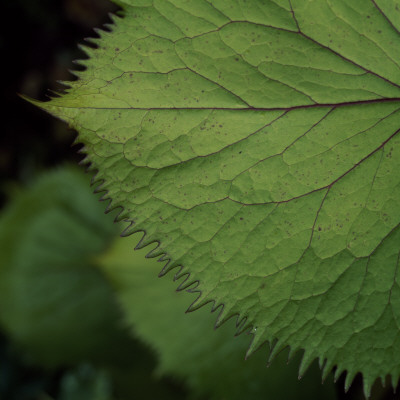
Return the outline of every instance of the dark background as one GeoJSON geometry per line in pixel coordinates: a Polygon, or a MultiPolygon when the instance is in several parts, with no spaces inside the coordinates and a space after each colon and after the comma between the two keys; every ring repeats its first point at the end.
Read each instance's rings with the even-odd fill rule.
{"type": "MultiPolygon", "coordinates": [[[[13,0],[2,3],[2,21],[0,27],[0,53],[2,57],[2,90],[3,100],[1,116],[2,124],[0,136],[0,208],[5,204],[10,193],[20,185],[27,185],[39,172],[69,161],[76,163],[83,158],[77,152],[79,145],[72,145],[76,134],[63,123],[39,110],[19,97],[18,93],[40,100],[46,100],[52,91],[61,92],[63,87],[57,81],[66,81],[76,79],[67,69],[79,69],[71,60],[86,58],[76,45],[84,42],[84,37],[97,37],[92,27],[100,27],[109,22],[108,12],[118,12],[118,8],[107,0],[13,0]]],[[[40,371],[25,368],[16,357],[8,352],[8,340],[0,334],[0,400],[31,400],[29,390],[35,391],[35,385],[44,386],[49,394],[57,395],[58,374],[46,375],[40,371]],[[24,388],[18,395],[9,388],[24,388]],[[7,392],[7,399],[3,396],[7,392]]],[[[347,396],[342,389],[344,383],[342,377],[337,384],[339,399],[361,399],[361,380],[358,376],[347,396]]],[[[374,399],[399,399],[400,397],[375,385],[374,399]]]]}
{"type": "Polygon", "coordinates": [[[117,7],[107,0],[13,0],[2,3],[2,16],[0,40],[0,52],[2,60],[2,92],[3,96],[2,125],[0,136],[0,205],[4,204],[11,182],[27,182],[39,171],[67,161],[79,161],[81,157],[76,153],[79,147],[71,148],[75,135],[65,124],[42,112],[18,97],[18,93],[44,101],[52,91],[60,91],[64,87],[56,81],[66,81],[76,79],[67,69],[78,69],[71,60],[86,58],[84,53],[78,49],[77,44],[84,43],[84,37],[97,37],[92,27],[99,27],[109,22],[108,13],[118,11],[117,7]]]}

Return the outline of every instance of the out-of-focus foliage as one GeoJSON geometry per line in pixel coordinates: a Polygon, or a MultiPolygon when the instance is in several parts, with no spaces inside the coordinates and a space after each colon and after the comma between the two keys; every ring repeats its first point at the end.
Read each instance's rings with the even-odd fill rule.
{"type": "Polygon", "coordinates": [[[97,202],[88,189],[88,180],[76,170],[70,169],[54,172],[40,179],[30,190],[19,195],[4,212],[0,224],[0,321],[6,332],[13,337],[17,344],[24,348],[34,361],[47,366],[55,366],[75,363],[83,358],[108,361],[117,356],[118,348],[113,344],[128,340],[117,326],[121,316],[114,302],[112,292],[98,269],[94,268],[91,259],[105,248],[115,235],[115,229],[111,219],[103,216],[103,205],[97,202]]]}
{"type": "Polygon", "coordinates": [[[112,400],[112,385],[110,381],[110,378],[105,371],[98,371],[94,369],[89,365],[83,365],[75,371],[72,371],[66,374],[62,379],[59,400],[112,400]]]}

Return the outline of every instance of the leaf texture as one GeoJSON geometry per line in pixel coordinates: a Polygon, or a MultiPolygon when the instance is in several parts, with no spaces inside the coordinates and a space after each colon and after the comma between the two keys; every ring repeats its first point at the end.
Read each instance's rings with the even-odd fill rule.
{"type": "Polygon", "coordinates": [[[210,307],[204,307],[194,313],[184,314],[188,301],[188,294],[174,291],[175,283],[168,279],[155,279],[159,270],[159,263],[153,259],[144,259],[147,250],[132,252],[138,240],[139,234],[115,241],[111,247],[99,260],[99,266],[112,284],[124,312],[126,323],[131,328],[133,336],[137,337],[156,352],[158,360],[157,374],[170,376],[180,380],[184,380],[190,389],[190,398],[215,400],[220,399],[239,400],[243,399],[250,400],[267,399],[280,400],[293,399],[300,400],[316,399],[333,400],[337,398],[332,376],[321,386],[320,381],[320,372],[315,362],[302,380],[298,380],[298,366],[302,354],[296,354],[289,364],[287,351],[280,353],[267,370],[264,352],[258,351],[246,361],[243,356],[248,347],[250,338],[246,335],[233,336],[236,328],[233,318],[217,330],[213,330],[214,316],[210,314],[210,307]]]}
{"type": "Polygon", "coordinates": [[[111,207],[124,207],[121,216],[133,222],[128,232],[146,231],[142,246],[158,240],[160,247],[151,254],[169,260],[162,273],[181,266],[180,274],[190,274],[186,285],[199,280],[200,296],[193,309],[211,300],[224,305],[219,322],[237,313],[246,318],[243,328],[254,326],[252,350],[265,341],[277,341],[276,351],[287,344],[293,349],[305,348],[302,371],[316,356],[324,366],[325,375],[337,364],[337,374],[347,370],[347,387],[357,372],[363,372],[366,395],[375,379],[390,374],[395,384],[400,375],[400,279],[398,274],[400,239],[400,146],[399,1],[377,0],[307,0],[243,0],[120,0],[125,16],[117,20],[112,32],[99,32],[98,49],[86,49],[90,58],[82,63],[87,67],[64,95],[39,106],[70,123],[79,133],[79,137],[112,203],[111,207]]]}

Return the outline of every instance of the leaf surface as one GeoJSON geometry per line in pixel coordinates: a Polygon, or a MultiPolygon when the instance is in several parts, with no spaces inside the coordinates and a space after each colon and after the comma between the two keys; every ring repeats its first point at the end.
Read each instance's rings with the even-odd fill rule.
{"type": "Polygon", "coordinates": [[[315,362],[302,380],[298,380],[298,366],[302,354],[297,354],[289,364],[287,351],[280,353],[267,369],[264,351],[258,351],[246,361],[243,356],[248,347],[250,338],[245,334],[234,338],[235,322],[233,318],[217,330],[212,329],[215,317],[210,312],[210,307],[204,307],[194,313],[184,314],[188,301],[188,294],[174,291],[175,284],[168,279],[156,279],[160,264],[153,259],[144,259],[147,248],[135,253],[133,249],[140,235],[133,235],[128,238],[117,239],[109,250],[98,260],[99,266],[113,286],[125,316],[125,320],[133,334],[154,350],[158,360],[157,375],[170,376],[185,382],[190,389],[191,399],[213,399],[246,400],[269,399],[277,400],[296,399],[317,399],[332,400],[336,399],[336,391],[331,377],[321,386],[319,368],[315,362]]]}
{"type": "Polygon", "coordinates": [[[400,323],[399,249],[400,147],[399,1],[290,0],[248,1],[119,0],[126,17],[117,21],[112,32],[102,32],[98,50],[88,49],[87,69],[64,95],[40,106],[77,128],[88,155],[112,201],[112,207],[123,206],[122,216],[134,222],[129,232],[146,231],[143,246],[156,240],[162,243],[153,256],[165,254],[170,261],[162,273],[181,265],[181,274],[190,273],[189,283],[200,280],[198,306],[212,300],[224,306],[220,321],[237,313],[247,318],[245,326],[254,326],[253,349],[266,340],[277,341],[276,351],[286,345],[306,349],[301,371],[317,356],[324,365],[324,375],[337,365],[337,374],[347,370],[347,387],[357,372],[363,372],[366,394],[375,379],[390,374],[396,383],[399,377],[400,323]]]}

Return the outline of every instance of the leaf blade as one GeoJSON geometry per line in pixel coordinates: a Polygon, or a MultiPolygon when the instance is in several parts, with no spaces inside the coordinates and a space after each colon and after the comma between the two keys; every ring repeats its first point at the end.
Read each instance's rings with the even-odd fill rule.
{"type": "Polygon", "coordinates": [[[125,3],[126,18],[119,21],[112,33],[103,33],[99,51],[90,50],[88,68],[65,95],[41,106],[68,121],[76,128],[115,205],[124,207],[124,216],[136,223],[130,231],[146,231],[146,243],[161,241],[159,253],[166,252],[171,261],[164,271],[184,265],[179,274],[191,273],[189,282],[200,280],[201,302],[212,300],[224,305],[222,320],[238,312],[256,327],[257,342],[279,340],[283,343],[306,350],[307,357],[325,358],[353,376],[358,371],[363,372],[367,390],[376,377],[390,373],[397,379],[400,372],[392,347],[397,347],[397,265],[393,260],[397,250],[399,179],[396,175],[400,158],[398,132],[399,93],[396,18],[393,23],[374,3],[359,1],[360,9],[341,1],[316,0],[309,2],[251,2],[246,12],[239,1],[227,3],[221,0],[208,3],[155,2],[125,3]],[[369,277],[381,270],[377,261],[389,245],[385,271],[375,280],[369,277]],[[366,305],[366,289],[378,299],[373,313],[366,305]],[[374,318],[374,329],[367,324],[374,318]]]}

